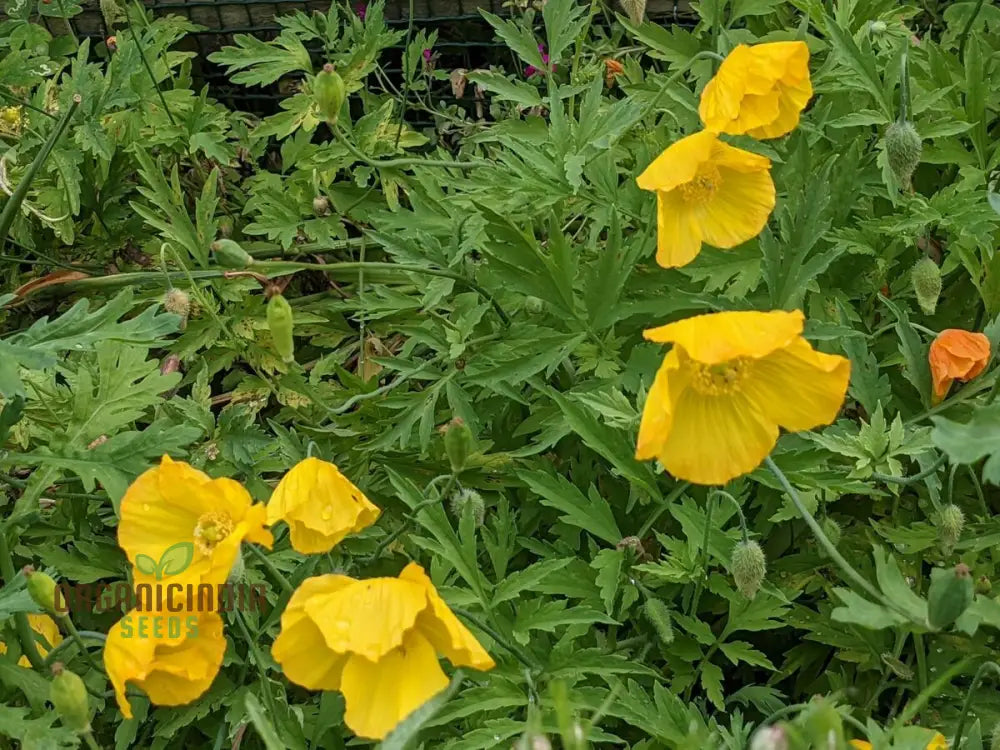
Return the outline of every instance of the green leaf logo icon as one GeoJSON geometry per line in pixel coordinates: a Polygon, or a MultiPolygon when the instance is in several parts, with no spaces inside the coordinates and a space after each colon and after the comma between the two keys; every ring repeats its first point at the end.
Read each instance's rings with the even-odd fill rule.
{"type": "Polygon", "coordinates": [[[155,575],[157,571],[157,561],[147,555],[141,553],[136,555],[135,566],[140,572],[146,575],[155,575]]]}
{"type": "MultiPolygon", "coordinates": [[[[192,561],[194,553],[194,545],[190,542],[181,542],[171,546],[164,551],[158,564],[154,564],[155,569],[154,573],[158,581],[166,577],[177,575],[184,571],[192,561]]],[[[152,559],[142,555],[137,555],[136,566],[141,572],[146,572],[140,563],[140,558],[152,559]]]]}

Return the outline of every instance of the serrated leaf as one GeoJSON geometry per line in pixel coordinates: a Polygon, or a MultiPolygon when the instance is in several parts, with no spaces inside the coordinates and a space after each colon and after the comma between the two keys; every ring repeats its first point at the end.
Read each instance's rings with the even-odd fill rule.
{"type": "Polygon", "coordinates": [[[539,471],[522,471],[517,474],[539,498],[542,504],[556,509],[563,513],[564,522],[582,529],[613,545],[617,545],[622,536],[607,501],[595,493],[586,498],[576,487],[561,476],[552,475],[539,471]]]}
{"type": "Polygon", "coordinates": [[[835,588],[833,593],[843,602],[844,606],[835,608],[832,612],[833,621],[859,625],[868,629],[877,630],[895,627],[906,622],[904,618],[891,610],[870,601],[847,589],[835,588]]]}
{"type": "Polygon", "coordinates": [[[625,552],[621,549],[604,549],[599,551],[590,565],[597,570],[596,580],[605,609],[609,617],[614,615],[614,605],[621,583],[621,576],[625,552]]]}
{"type": "Polygon", "coordinates": [[[548,560],[542,560],[526,568],[510,574],[498,583],[494,591],[493,603],[494,605],[517,598],[522,592],[532,590],[550,575],[560,570],[571,562],[574,558],[557,558],[548,560]]]}

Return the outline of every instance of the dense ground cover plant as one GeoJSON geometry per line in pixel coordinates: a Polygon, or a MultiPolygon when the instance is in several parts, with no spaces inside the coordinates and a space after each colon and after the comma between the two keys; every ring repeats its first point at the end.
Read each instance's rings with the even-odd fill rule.
{"type": "Polygon", "coordinates": [[[201,61],[183,49],[188,22],[115,3],[101,4],[112,37],[100,44],[48,32],[36,20],[72,16],[75,3],[8,3],[0,32],[0,166],[4,331],[0,344],[3,524],[0,534],[0,736],[13,747],[185,747],[586,748],[995,748],[996,578],[999,312],[996,71],[1000,15],[994,3],[879,0],[702,0],[694,29],[648,23],[641,8],[547,0],[506,19],[483,14],[512,54],[506,69],[441,70],[432,33],[389,30],[380,3],[288,15],[271,42],[244,35],[211,57],[241,87],[282,86],[280,112],[260,119],[228,109],[194,84],[201,61]],[[218,612],[189,603],[176,611],[119,594],[227,585],[250,591],[245,605],[218,612]],[[442,83],[476,104],[468,111],[435,102],[442,83]],[[385,73],[396,46],[403,45],[402,82],[385,73]],[[404,122],[414,110],[437,125],[420,131],[404,122]],[[72,593],[84,601],[43,612],[72,593]]]}

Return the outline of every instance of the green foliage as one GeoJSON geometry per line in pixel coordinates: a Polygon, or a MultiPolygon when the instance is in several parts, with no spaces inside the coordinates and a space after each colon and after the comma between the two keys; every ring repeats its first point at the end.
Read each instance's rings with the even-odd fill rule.
{"type": "MultiPolygon", "coordinates": [[[[269,566],[297,585],[310,575],[392,576],[414,559],[499,665],[489,672],[455,671],[450,688],[408,717],[380,747],[468,750],[521,746],[542,734],[558,746],[744,750],[761,729],[781,730],[796,750],[867,737],[877,749],[923,750],[937,729],[953,741],[977,664],[995,658],[1000,605],[980,581],[998,578],[1000,447],[995,365],[936,400],[927,350],[940,329],[984,330],[998,350],[1000,302],[999,95],[1000,16],[989,2],[969,24],[976,3],[882,0],[702,0],[694,29],[613,15],[605,6],[558,0],[483,18],[510,52],[492,69],[448,69],[434,32],[389,28],[382,3],[280,15],[273,39],[242,34],[209,57],[235,85],[281,91],[278,111],[260,119],[233,110],[193,84],[202,62],[187,48],[188,21],[121,5],[116,48],[64,36],[59,20],[79,5],[8,3],[0,31],[0,90],[6,106],[24,102],[19,129],[1,129],[4,189],[27,188],[0,257],[7,286],[0,351],[2,530],[13,566],[0,587],[0,737],[30,749],[80,746],[47,709],[49,674],[23,667],[15,620],[36,611],[16,568],[31,563],[72,584],[126,582],[130,567],[116,541],[117,507],[129,484],[166,453],[214,476],[233,476],[264,502],[282,473],[309,454],[333,461],[383,512],[377,524],[317,558],[297,555],[280,525],[267,565],[247,554],[245,580],[269,585],[266,611],[249,615],[246,632],[228,624],[225,663],[210,689],[189,706],[153,706],[136,692],[134,720],[117,715],[106,678],[72,642],[59,652],[91,689],[95,738],[102,747],[352,747],[339,693],[311,693],[289,683],[269,654],[286,602],[269,566]],[[643,340],[642,330],[693,315],[728,309],[803,309],[815,348],[851,359],[850,394],[834,425],[780,438],[773,457],[799,495],[797,503],[765,468],[729,483],[730,503],[634,458],[639,418],[666,348],[643,340]],[[634,179],[667,145],[701,128],[696,98],[718,67],[704,52],[793,38],[807,41],[815,95],[798,128],[784,139],[725,138],[770,158],[779,202],[764,232],[740,248],[704,251],[680,270],[656,266],[656,202],[634,179]],[[22,180],[75,93],[82,97],[77,114],[31,181],[22,180]],[[896,122],[905,109],[922,146],[910,139],[904,191],[896,122]],[[937,581],[961,564],[972,571],[953,603],[937,581]],[[955,538],[940,533],[941,508],[955,508],[965,520],[955,538]],[[326,63],[342,78],[345,101],[324,91],[326,63]],[[799,506],[833,534],[817,541],[799,506]],[[464,107],[442,102],[436,91],[451,84],[464,107]],[[179,295],[185,294],[184,315],[163,312],[179,295]],[[235,263],[212,247],[243,250],[235,263]]],[[[972,695],[963,748],[980,748],[1000,721],[1000,703],[982,687],[972,695]]],[[[133,563],[156,578],[178,574],[191,562],[191,545],[133,563]]],[[[106,633],[120,611],[73,612],[78,630],[106,633]]]]}

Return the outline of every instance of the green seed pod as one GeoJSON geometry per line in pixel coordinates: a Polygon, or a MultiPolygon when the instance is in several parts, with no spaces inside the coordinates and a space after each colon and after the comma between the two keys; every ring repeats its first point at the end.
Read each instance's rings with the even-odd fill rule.
{"type": "Polygon", "coordinates": [[[30,566],[26,566],[23,571],[27,582],[26,586],[29,594],[34,602],[45,611],[50,614],[62,614],[56,612],[55,603],[56,582],[47,574],[36,571],[30,566]]]}
{"type": "Polygon", "coordinates": [[[975,593],[985,596],[989,595],[992,590],[992,584],[990,579],[987,575],[982,575],[976,580],[975,589],[975,593]]]}
{"type": "Polygon", "coordinates": [[[949,504],[941,509],[938,519],[938,527],[939,537],[946,552],[950,552],[960,539],[965,523],[965,515],[959,507],[953,504],[949,504]]]}
{"type": "Polygon", "coordinates": [[[294,361],[293,314],[289,302],[280,294],[275,294],[268,302],[266,316],[275,349],[284,362],[289,363],[294,361]]]}
{"type": "Polygon", "coordinates": [[[931,571],[931,583],[928,590],[928,624],[931,629],[939,630],[948,626],[958,619],[971,603],[974,596],[974,585],[969,568],[964,564],[960,563],[952,569],[936,568],[931,571]]]}
{"type": "Polygon", "coordinates": [[[930,315],[934,314],[942,289],[942,280],[940,268],[933,260],[925,256],[915,264],[911,270],[911,282],[919,305],[925,314],[930,315]]]}
{"type": "Polygon", "coordinates": [[[314,214],[318,217],[325,217],[330,215],[331,213],[330,201],[325,196],[317,195],[313,200],[312,205],[314,214]]]}
{"type": "Polygon", "coordinates": [[[885,147],[889,165],[893,173],[903,188],[909,188],[912,176],[921,159],[922,151],[922,141],[913,124],[907,121],[897,121],[888,127],[885,134],[885,147]]]}
{"type": "Polygon", "coordinates": [[[666,604],[659,599],[655,598],[647,598],[643,608],[643,613],[653,627],[661,641],[665,644],[669,644],[673,642],[674,638],[674,632],[672,626],[670,611],[666,604]]]}
{"type": "Polygon", "coordinates": [[[481,495],[476,491],[469,489],[463,489],[453,494],[450,500],[450,506],[452,511],[457,518],[461,519],[468,508],[470,508],[477,527],[482,526],[485,518],[485,504],[481,495]]]}
{"type": "Polygon", "coordinates": [[[211,248],[214,252],[218,263],[225,267],[239,269],[246,268],[253,263],[253,258],[235,241],[228,239],[221,239],[212,243],[211,248]]]}
{"type": "Polygon", "coordinates": [[[448,425],[444,434],[444,446],[453,473],[457,474],[463,469],[472,450],[473,436],[467,424],[461,418],[455,417],[448,425]]]}
{"type": "Polygon", "coordinates": [[[84,733],[90,730],[89,703],[87,690],[82,679],[74,673],[63,667],[62,663],[58,662],[52,665],[53,678],[50,687],[50,700],[62,719],[64,726],[78,733],[84,733]]]}
{"type": "Polygon", "coordinates": [[[181,289],[172,288],[164,295],[164,309],[179,316],[183,319],[186,320],[190,312],[191,304],[189,295],[181,289]]]}
{"type": "Polygon", "coordinates": [[[346,97],[346,89],[344,81],[331,64],[327,63],[320,72],[316,75],[313,86],[314,100],[321,116],[331,125],[335,124],[338,118],[346,97]]]}
{"type": "Polygon", "coordinates": [[[738,590],[749,599],[754,598],[764,579],[766,571],[766,558],[760,545],[755,541],[745,542],[741,541],[735,545],[732,555],[731,571],[738,590]]]}

